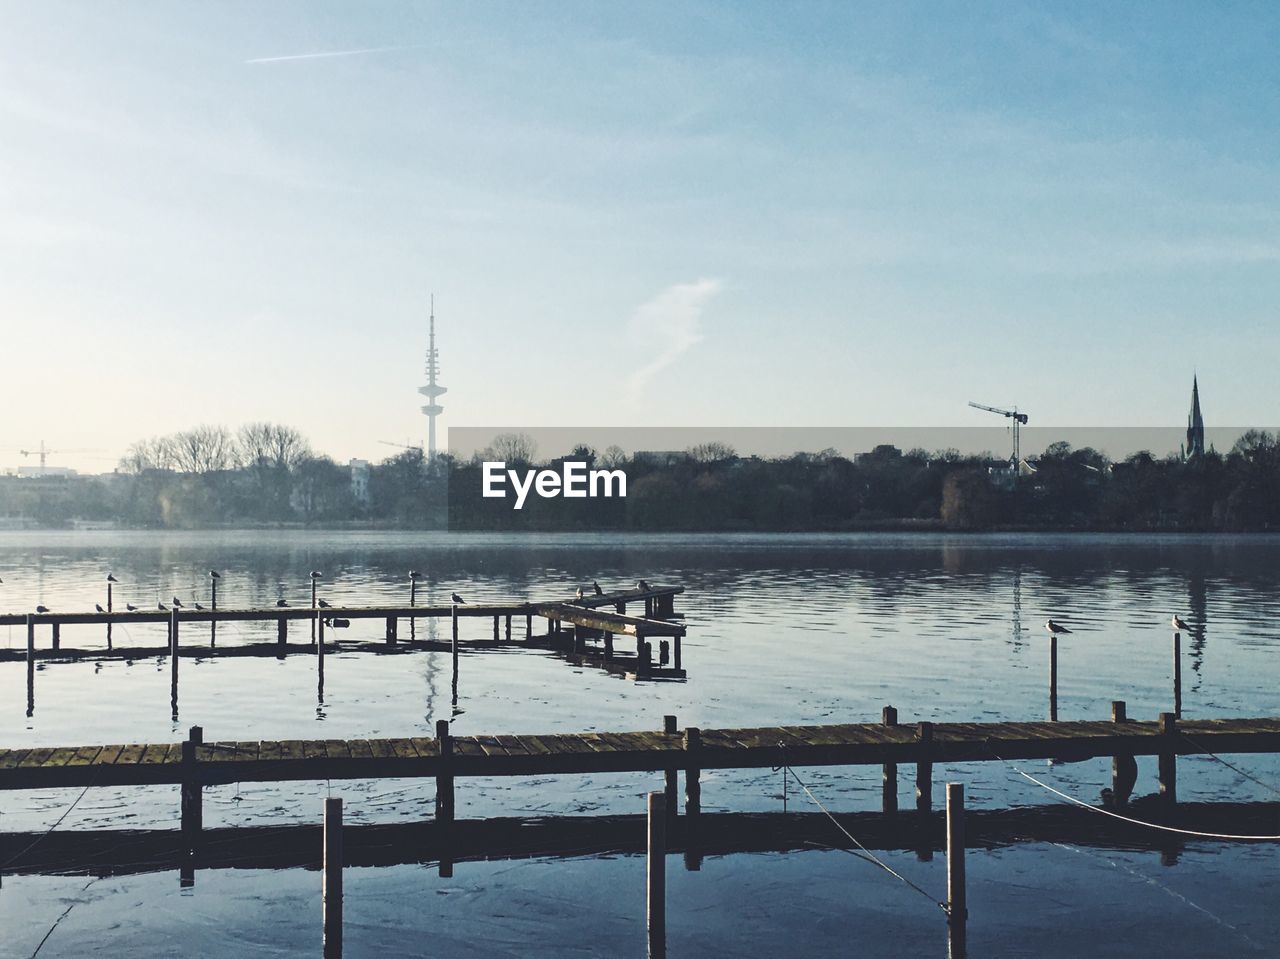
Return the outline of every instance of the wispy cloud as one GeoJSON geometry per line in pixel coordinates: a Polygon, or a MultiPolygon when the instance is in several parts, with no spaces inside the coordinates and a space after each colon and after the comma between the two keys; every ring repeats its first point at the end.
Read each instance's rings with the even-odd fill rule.
{"type": "Polygon", "coordinates": [[[632,401],[638,401],[654,377],[702,340],[701,318],[706,305],[722,289],[719,279],[702,278],[690,283],[675,284],[635,310],[629,325],[632,338],[638,342],[658,349],[657,355],[630,375],[627,382],[628,395],[632,401]]]}
{"type": "Polygon", "coordinates": [[[255,58],[244,60],[245,64],[258,64],[317,59],[345,57],[411,50],[425,48],[425,44],[413,44],[331,51],[324,51],[308,53],[255,58]]]}

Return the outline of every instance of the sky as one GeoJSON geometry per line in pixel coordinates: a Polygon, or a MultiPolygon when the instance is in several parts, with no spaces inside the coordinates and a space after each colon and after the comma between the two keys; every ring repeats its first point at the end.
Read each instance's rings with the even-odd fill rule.
{"type": "Polygon", "coordinates": [[[780,3],[70,3],[0,2],[0,468],[24,463],[16,450],[47,442],[52,464],[107,471],[133,441],[206,423],[288,422],[337,459],[394,455],[381,441],[422,443],[421,396],[429,296],[434,292],[445,410],[440,426],[733,426],[992,425],[966,401],[1020,406],[1036,425],[1175,425],[1184,423],[1194,371],[1209,426],[1280,422],[1280,164],[1280,7],[1269,3],[1050,4],[780,3]]]}

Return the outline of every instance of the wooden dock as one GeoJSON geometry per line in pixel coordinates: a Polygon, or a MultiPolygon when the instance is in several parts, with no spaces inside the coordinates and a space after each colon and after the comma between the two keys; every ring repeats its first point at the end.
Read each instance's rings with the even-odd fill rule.
{"type": "MultiPolygon", "coordinates": [[[[202,742],[202,735],[186,742],[0,749],[0,789],[358,779],[530,776],[616,772],[685,772],[694,777],[699,769],[748,769],[780,766],[881,765],[915,764],[926,772],[932,764],[1029,759],[1081,760],[1099,756],[1169,756],[1204,753],[1280,753],[1280,718],[1173,721],[1166,713],[1159,722],[1125,721],[863,724],[662,731],[453,736],[443,721],[436,737],[342,740],[202,742]]],[[[927,776],[917,773],[917,786],[928,787],[927,776]]]]}
{"type": "Polygon", "coordinates": [[[553,650],[576,664],[592,666],[632,678],[685,679],[682,650],[686,626],[675,618],[674,597],[685,592],[681,586],[650,586],[567,600],[486,604],[363,606],[151,609],[0,614],[0,625],[24,625],[27,636],[26,649],[0,649],[0,662],[27,660],[30,686],[33,681],[31,666],[36,662],[141,658],[150,656],[199,657],[217,656],[284,656],[301,652],[323,655],[327,652],[457,651],[459,646],[475,650],[504,647],[553,650]],[[218,624],[254,622],[276,624],[276,641],[216,645],[218,624]],[[113,626],[146,623],[166,629],[165,645],[117,644],[112,639],[113,626]],[[62,626],[99,626],[105,629],[106,646],[64,646],[61,639],[62,626]],[[339,640],[336,631],[360,620],[383,621],[385,628],[382,642],[339,640]],[[449,640],[418,640],[415,627],[420,620],[448,619],[452,627],[449,640]],[[459,622],[470,619],[492,620],[492,639],[461,639],[459,622]],[[309,643],[290,641],[290,625],[311,626],[309,643]],[[209,625],[208,642],[188,639],[192,626],[209,625]],[[634,640],[634,653],[614,645],[619,638],[634,640]],[[534,635],[534,620],[545,620],[547,632],[534,635]],[[628,607],[643,606],[644,616],[627,615],[628,607]],[[410,622],[409,636],[401,636],[400,622],[410,622]],[[48,630],[48,645],[37,642],[41,630],[48,630]]]}

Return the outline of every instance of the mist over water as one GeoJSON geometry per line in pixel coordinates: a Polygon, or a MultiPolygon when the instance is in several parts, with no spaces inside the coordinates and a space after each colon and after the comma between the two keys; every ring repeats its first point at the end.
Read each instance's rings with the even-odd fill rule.
{"type": "MultiPolygon", "coordinates": [[[[328,655],[322,702],[313,657],[183,659],[177,722],[170,715],[168,663],[163,659],[43,664],[36,677],[34,716],[25,717],[25,665],[0,663],[0,746],[175,740],[197,723],[211,740],[433,735],[436,719],[452,719],[457,733],[657,729],[665,712],[700,727],[874,721],[890,702],[904,721],[1040,720],[1047,716],[1047,617],[1075,630],[1059,643],[1061,719],[1105,719],[1115,698],[1142,720],[1172,708],[1170,616],[1178,612],[1194,627],[1183,639],[1183,714],[1190,718],[1280,715],[1280,537],[1016,535],[492,535],[256,531],[217,533],[0,533],[0,610],[91,610],[114,572],[116,605],[208,601],[208,569],[222,571],[219,606],[309,604],[308,570],[323,570],[321,595],[337,604],[408,602],[408,569],[421,569],[420,604],[444,603],[455,589],[471,602],[562,598],[597,579],[606,590],[646,581],[687,587],[675,606],[687,619],[686,682],[630,683],[535,650],[463,653],[457,709],[450,703],[448,654],[328,655]]],[[[1160,866],[1159,855],[1034,844],[970,854],[970,938],[976,954],[1076,956],[1078,949],[1048,932],[1070,922],[1099,931],[1091,956],[1263,955],[1280,927],[1257,890],[1280,879],[1274,848],[1192,842],[1174,869],[1160,866]]],[[[644,954],[642,859],[600,858],[461,865],[447,881],[425,866],[349,870],[347,954],[644,954]]],[[[671,954],[778,955],[803,931],[806,953],[846,954],[853,934],[866,955],[943,954],[943,919],[869,866],[837,851],[710,858],[698,874],[669,866],[671,954]]],[[[103,941],[120,955],[164,955],[195,942],[201,955],[311,954],[319,940],[319,877],[314,871],[200,871],[195,889],[180,893],[175,870],[95,881],[40,953],[79,956],[103,941]]],[[[458,782],[458,816],[636,813],[659,777],[631,774],[458,782]]],[[[317,822],[327,784],[215,786],[205,792],[205,826],[317,822]]],[[[28,955],[87,877],[6,877],[0,895],[1,955],[28,955]]],[[[177,788],[90,789],[59,828],[177,828],[177,788]]],[[[351,822],[411,821],[431,816],[432,781],[335,782],[351,822]]],[[[996,808],[1057,801],[998,762],[935,768],[935,782],[964,781],[972,806],[996,808]]],[[[780,772],[703,772],[703,809],[781,811],[780,772]]],[[[1276,795],[1205,756],[1179,759],[1180,800],[1268,801],[1276,795]]],[[[879,808],[879,769],[827,768],[799,771],[824,803],[840,811],[879,808]]],[[[53,824],[80,790],[0,793],[0,831],[39,831],[53,824]]],[[[1108,759],[1068,765],[1022,764],[1058,788],[1092,803],[1109,780],[1108,759]]],[[[942,894],[943,864],[889,853],[896,868],[942,894]]],[[[275,624],[222,624],[217,645],[275,638],[275,624]]],[[[162,644],[162,625],[116,627],[115,647],[162,644]]],[[[1280,761],[1247,755],[1236,764],[1280,788],[1280,761]]],[[[63,647],[106,645],[100,628],[66,626],[63,647]]],[[[358,621],[338,639],[381,638],[381,621],[358,621]]],[[[1155,791],[1154,760],[1139,759],[1138,795],[1155,791]]],[[[462,620],[463,639],[491,636],[491,620],[462,620]]],[[[25,646],[22,627],[0,627],[0,646],[25,646]]],[[[448,637],[444,621],[418,623],[418,635],[448,637]]],[[[208,642],[207,626],[183,630],[183,645],[208,642]]]]}

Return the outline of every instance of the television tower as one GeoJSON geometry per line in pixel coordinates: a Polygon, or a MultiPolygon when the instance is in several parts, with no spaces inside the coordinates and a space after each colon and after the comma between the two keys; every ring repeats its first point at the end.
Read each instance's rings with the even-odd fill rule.
{"type": "Polygon", "coordinates": [[[443,413],[443,408],[437,401],[440,396],[447,392],[446,388],[437,384],[438,368],[438,353],[435,343],[434,314],[434,294],[431,298],[431,309],[429,321],[429,345],[426,357],[425,370],[428,383],[417,391],[428,399],[428,403],[420,408],[427,417],[429,424],[427,450],[428,460],[434,459],[436,451],[436,417],[443,413]]]}

